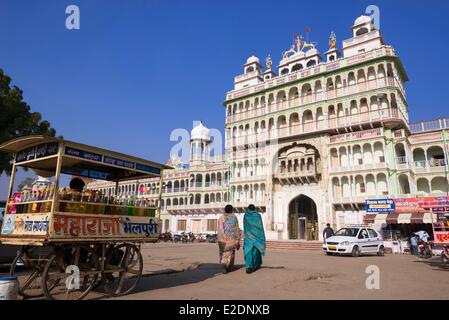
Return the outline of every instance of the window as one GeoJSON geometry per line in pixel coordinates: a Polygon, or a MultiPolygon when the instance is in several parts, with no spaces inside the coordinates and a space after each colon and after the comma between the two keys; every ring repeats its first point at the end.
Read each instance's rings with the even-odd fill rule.
{"type": "Polygon", "coordinates": [[[167,219],[165,219],[164,227],[166,228],[164,228],[165,232],[168,232],[169,228],[169,220],[167,219]]]}
{"type": "Polygon", "coordinates": [[[358,239],[367,239],[368,237],[368,235],[367,230],[363,229],[360,232],[359,237],[358,235],[358,239]]]}
{"type": "Polygon", "coordinates": [[[207,231],[212,231],[217,232],[217,220],[215,219],[207,219],[207,231]]]}
{"type": "Polygon", "coordinates": [[[365,183],[363,182],[361,183],[360,184],[360,193],[365,193],[366,192],[365,183]]]}
{"type": "Polygon", "coordinates": [[[177,223],[177,230],[180,231],[186,231],[186,220],[178,220],[177,223]]]}
{"type": "Polygon", "coordinates": [[[372,229],[368,229],[368,231],[370,238],[377,238],[378,236],[378,234],[372,229]]]}

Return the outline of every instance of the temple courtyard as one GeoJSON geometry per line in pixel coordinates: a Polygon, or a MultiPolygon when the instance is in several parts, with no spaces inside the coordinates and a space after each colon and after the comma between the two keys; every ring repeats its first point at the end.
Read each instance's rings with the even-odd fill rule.
{"type": "Polygon", "coordinates": [[[268,249],[262,268],[252,274],[245,274],[243,250],[237,251],[236,262],[236,270],[224,275],[218,261],[218,249],[216,244],[203,243],[193,244],[159,244],[147,244],[142,252],[144,261],[144,275],[135,292],[120,299],[281,299],[449,299],[449,267],[441,266],[439,258],[435,257],[429,260],[419,260],[411,255],[389,254],[382,257],[375,256],[351,257],[327,256],[316,250],[294,250],[268,249]],[[373,266],[377,266],[380,274],[379,289],[367,289],[366,283],[373,266]]]}
{"type": "MultiPolygon", "coordinates": [[[[135,291],[131,294],[118,298],[109,298],[95,292],[89,294],[88,299],[141,299],[145,300],[166,299],[184,299],[188,300],[221,299],[227,300],[234,299],[372,299],[449,299],[449,266],[442,266],[438,256],[428,260],[420,260],[407,254],[387,254],[383,257],[375,256],[349,257],[327,256],[318,250],[300,250],[268,249],[263,261],[263,267],[252,274],[245,274],[243,250],[238,251],[236,257],[236,270],[227,274],[222,274],[222,269],[218,262],[218,249],[216,244],[206,243],[182,244],[158,243],[144,245],[142,249],[144,264],[143,275],[135,291]],[[379,270],[379,283],[374,279],[373,270],[379,270]]],[[[7,268],[1,268],[0,275],[7,274],[7,268]]]]}

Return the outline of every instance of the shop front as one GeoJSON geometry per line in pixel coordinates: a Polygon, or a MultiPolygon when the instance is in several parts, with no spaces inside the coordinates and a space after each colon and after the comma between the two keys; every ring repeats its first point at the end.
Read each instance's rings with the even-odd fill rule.
{"type": "Polygon", "coordinates": [[[407,198],[366,200],[365,207],[367,213],[364,217],[364,223],[372,225],[375,229],[379,230],[383,237],[386,247],[391,247],[393,252],[405,252],[409,251],[409,245],[408,241],[411,234],[420,231],[426,231],[429,235],[429,241],[434,242],[435,238],[435,228],[449,228],[447,216],[449,211],[449,197],[428,197],[424,198],[407,198]]]}

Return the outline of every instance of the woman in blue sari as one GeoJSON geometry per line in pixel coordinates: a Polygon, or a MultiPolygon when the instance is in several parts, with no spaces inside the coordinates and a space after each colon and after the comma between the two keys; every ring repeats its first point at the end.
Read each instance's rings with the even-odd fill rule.
{"type": "Polygon", "coordinates": [[[266,243],[262,219],[260,215],[256,210],[255,206],[251,204],[248,209],[244,216],[244,253],[246,269],[246,273],[251,273],[260,268],[262,262],[262,258],[265,254],[266,243]]]}

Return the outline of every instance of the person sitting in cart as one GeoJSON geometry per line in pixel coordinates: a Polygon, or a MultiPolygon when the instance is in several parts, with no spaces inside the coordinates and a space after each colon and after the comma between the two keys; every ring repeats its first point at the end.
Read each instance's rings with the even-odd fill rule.
{"type": "Polygon", "coordinates": [[[70,189],[80,192],[82,192],[85,186],[85,184],[83,180],[77,177],[75,177],[71,180],[69,185],[70,189]]]}

